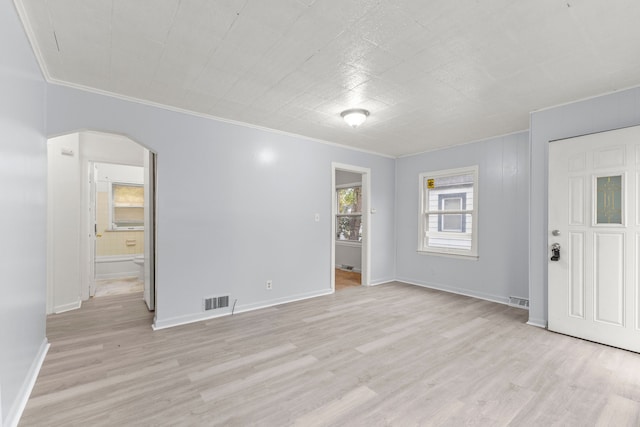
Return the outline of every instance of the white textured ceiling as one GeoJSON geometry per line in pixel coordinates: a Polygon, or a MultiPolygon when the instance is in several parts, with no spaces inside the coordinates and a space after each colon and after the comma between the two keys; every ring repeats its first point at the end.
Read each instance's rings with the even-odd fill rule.
{"type": "Polygon", "coordinates": [[[395,156],[419,152],[526,129],[531,111],[640,84],[640,1],[634,0],[291,0],[15,0],[48,80],[84,86],[190,111],[284,131],[395,156]],[[372,112],[367,122],[355,130],[347,126],[339,116],[343,110],[358,107],[372,112]]]}

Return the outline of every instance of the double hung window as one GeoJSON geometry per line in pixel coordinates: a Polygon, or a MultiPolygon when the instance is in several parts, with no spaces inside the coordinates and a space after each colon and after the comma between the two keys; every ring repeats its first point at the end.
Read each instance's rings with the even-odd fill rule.
{"type": "Polygon", "coordinates": [[[349,186],[336,189],[337,204],[336,227],[336,241],[341,242],[361,243],[362,239],[362,186],[349,186]]]}
{"type": "Polygon", "coordinates": [[[420,174],[420,197],[419,244],[418,251],[422,252],[477,257],[477,214],[478,197],[477,192],[478,170],[477,166],[465,168],[437,171],[420,174]]]}

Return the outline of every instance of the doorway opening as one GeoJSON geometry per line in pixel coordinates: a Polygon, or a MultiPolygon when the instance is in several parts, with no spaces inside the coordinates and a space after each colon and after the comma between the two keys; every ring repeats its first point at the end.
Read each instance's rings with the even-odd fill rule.
{"type": "Polygon", "coordinates": [[[369,225],[370,203],[370,169],[348,165],[332,163],[332,233],[331,256],[331,286],[334,291],[339,291],[347,288],[369,284],[369,255],[370,229],[369,225]]]}
{"type": "Polygon", "coordinates": [[[92,213],[90,224],[94,229],[93,249],[94,279],[90,286],[90,297],[98,297],[140,292],[144,291],[145,226],[145,198],[144,167],[111,163],[89,162],[90,182],[90,213],[92,213]]]}
{"type": "Polygon", "coordinates": [[[47,286],[47,315],[80,308],[82,302],[97,296],[108,296],[121,293],[138,293],[150,311],[155,310],[155,294],[156,154],[125,136],[100,132],[82,131],[48,139],[47,286]]]}

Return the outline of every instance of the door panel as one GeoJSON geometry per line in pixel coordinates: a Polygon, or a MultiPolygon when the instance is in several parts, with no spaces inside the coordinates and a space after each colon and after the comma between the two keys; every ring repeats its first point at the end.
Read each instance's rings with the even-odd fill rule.
{"type": "Polygon", "coordinates": [[[624,309],[623,305],[624,293],[624,235],[619,233],[596,233],[594,243],[594,259],[595,313],[595,320],[612,324],[623,327],[624,309]]]}
{"type": "Polygon", "coordinates": [[[640,127],[634,127],[551,142],[549,148],[549,179],[548,230],[549,254],[548,285],[549,329],[582,338],[640,352],[640,318],[638,311],[640,304],[640,204],[640,127]],[[560,257],[555,261],[551,260],[553,243],[560,245],[560,257]]]}
{"type": "Polygon", "coordinates": [[[585,221],[584,211],[585,213],[585,203],[584,190],[585,186],[583,177],[570,177],[569,199],[571,203],[569,206],[570,212],[569,216],[570,220],[570,225],[584,225],[585,221]]]}
{"type": "Polygon", "coordinates": [[[570,315],[575,317],[584,318],[585,308],[585,290],[584,273],[585,269],[584,252],[584,232],[570,232],[569,249],[569,253],[571,257],[570,264],[571,268],[569,281],[570,287],[569,286],[570,315]]]}

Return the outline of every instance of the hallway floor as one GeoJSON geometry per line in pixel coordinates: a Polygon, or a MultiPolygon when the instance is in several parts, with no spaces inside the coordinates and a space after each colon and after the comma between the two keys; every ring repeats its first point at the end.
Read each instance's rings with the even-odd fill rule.
{"type": "Polygon", "coordinates": [[[96,291],[94,297],[110,296],[133,293],[142,292],[144,288],[144,283],[139,280],[137,276],[127,277],[108,279],[102,279],[96,280],[96,291]]]}
{"type": "Polygon", "coordinates": [[[357,286],[361,286],[361,273],[339,269],[337,267],[335,270],[335,291],[339,291],[346,288],[357,286]]]}

